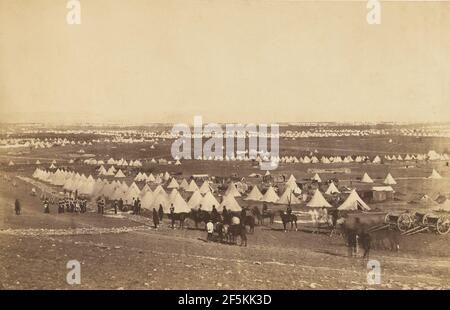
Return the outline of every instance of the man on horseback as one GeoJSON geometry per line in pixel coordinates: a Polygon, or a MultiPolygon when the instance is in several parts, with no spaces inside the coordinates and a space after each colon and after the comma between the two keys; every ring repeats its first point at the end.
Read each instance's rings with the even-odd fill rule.
{"type": "Polygon", "coordinates": [[[226,207],[227,206],[223,206],[223,210],[222,213],[224,216],[227,215],[228,211],[226,207]]]}
{"type": "Polygon", "coordinates": [[[218,217],[219,219],[219,214],[215,206],[216,205],[213,205],[211,213],[211,218],[215,221],[217,221],[218,217]]]}
{"type": "Polygon", "coordinates": [[[262,211],[262,215],[266,215],[268,211],[268,207],[266,203],[264,201],[262,211]]]}
{"type": "Polygon", "coordinates": [[[290,216],[292,213],[292,209],[290,205],[288,205],[286,210],[286,214],[290,216]]]}
{"type": "Polygon", "coordinates": [[[243,207],[241,213],[241,218],[242,220],[246,218],[247,214],[246,213],[246,207],[243,207]]]}

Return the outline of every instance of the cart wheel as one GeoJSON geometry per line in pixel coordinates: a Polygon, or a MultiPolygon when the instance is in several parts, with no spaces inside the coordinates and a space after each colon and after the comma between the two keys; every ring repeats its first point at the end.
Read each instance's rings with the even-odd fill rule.
{"type": "Polygon", "coordinates": [[[411,228],[413,221],[412,217],[408,214],[407,213],[403,213],[398,217],[397,224],[397,229],[398,227],[399,231],[404,232],[411,228]]]}
{"type": "Polygon", "coordinates": [[[427,225],[430,223],[428,223],[429,221],[428,220],[430,216],[434,216],[433,215],[432,213],[428,213],[424,215],[422,219],[422,223],[423,225],[427,225]]]}
{"type": "Polygon", "coordinates": [[[387,213],[385,216],[384,221],[386,224],[390,223],[390,217],[392,214],[391,213],[387,213]]]}
{"type": "Polygon", "coordinates": [[[437,221],[436,226],[436,230],[440,235],[447,234],[450,230],[450,218],[447,216],[441,216],[437,221]]]}

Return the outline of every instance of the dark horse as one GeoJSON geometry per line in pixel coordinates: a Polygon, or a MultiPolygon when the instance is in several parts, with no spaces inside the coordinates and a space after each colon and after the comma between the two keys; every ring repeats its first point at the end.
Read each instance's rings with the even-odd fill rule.
{"type": "Polygon", "coordinates": [[[168,218],[171,220],[172,224],[172,228],[174,228],[174,223],[175,221],[179,221],[179,228],[184,228],[184,223],[185,219],[189,217],[189,213],[188,213],[182,212],[184,213],[178,213],[168,214],[168,218]]]}
{"type": "Polygon", "coordinates": [[[206,211],[202,210],[191,210],[190,214],[189,212],[189,217],[194,221],[196,229],[198,229],[198,224],[202,222],[206,224],[210,219],[211,218],[210,214],[206,211]]]}
{"type": "Polygon", "coordinates": [[[281,210],[278,212],[280,213],[280,217],[282,221],[284,228],[285,233],[287,230],[287,224],[290,223],[291,225],[291,229],[292,231],[294,224],[297,232],[297,216],[293,214],[288,214],[281,210]]]}
{"type": "Polygon", "coordinates": [[[254,216],[250,215],[246,215],[245,217],[240,219],[241,221],[242,226],[245,228],[247,226],[249,226],[249,233],[253,233],[254,231],[255,224],[255,220],[254,216]]]}
{"type": "Polygon", "coordinates": [[[223,227],[228,240],[230,243],[237,244],[237,238],[235,237],[239,236],[241,241],[239,246],[247,246],[247,238],[246,234],[247,234],[245,226],[240,224],[236,225],[230,225],[224,224],[223,227]]]}
{"type": "Polygon", "coordinates": [[[258,221],[258,225],[264,225],[264,220],[265,218],[269,218],[270,222],[270,224],[273,224],[274,222],[275,215],[273,211],[269,210],[268,209],[265,213],[261,213],[258,207],[256,206],[252,209],[252,213],[254,214],[258,221]]]}

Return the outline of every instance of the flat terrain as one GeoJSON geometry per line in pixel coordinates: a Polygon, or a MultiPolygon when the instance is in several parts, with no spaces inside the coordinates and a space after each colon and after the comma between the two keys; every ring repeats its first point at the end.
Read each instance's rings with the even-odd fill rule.
{"type": "Polygon", "coordinates": [[[3,289],[32,289],[36,288],[59,289],[170,289],[252,289],[321,289],[326,288],[359,289],[424,288],[429,289],[450,288],[449,247],[449,237],[426,233],[404,238],[399,253],[382,250],[374,250],[371,258],[379,260],[382,268],[382,283],[376,286],[367,285],[366,278],[368,269],[361,258],[347,258],[343,238],[309,233],[301,230],[284,233],[279,225],[256,227],[255,232],[248,235],[248,247],[205,242],[205,232],[191,228],[171,230],[166,221],[159,230],[152,229],[150,220],[144,217],[114,216],[100,216],[93,212],[79,215],[73,214],[57,214],[54,206],[50,214],[44,214],[38,198],[29,196],[30,185],[18,179],[16,188],[2,178],[0,185],[0,248],[0,282],[3,289]],[[66,263],[73,258],[81,262],[81,285],[71,286],[66,283],[66,263]],[[22,201],[23,213],[19,217],[13,214],[13,203],[16,196],[22,201]]]}
{"type": "MultiPolygon", "coordinates": [[[[29,150],[16,154],[1,152],[0,161],[7,163],[11,158],[17,164],[13,168],[3,165],[0,180],[0,288],[9,289],[196,289],[321,289],[329,288],[344,289],[404,289],[421,288],[429,289],[450,288],[450,235],[441,236],[433,233],[426,233],[405,237],[401,241],[399,254],[378,248],[371,252],[371,258],[381,262],[381,285],[367,285],[367,264],[360,258],[349,258],[342,237],[310,233],[305,224],[299,224],[299,231],[283,232],[278,221],[270,226],[257,226],[253,234],[248,234],[248,247],[206,242],[206,233],[188,221],[185,229],[170,229],[167,220],[156,230],[152,228],[150,219],[144,216],[131,216],[127,214],[100,216],[91,210],[85,214],[57,214],[54,205],[50,214],[44,214],[39,199],[29,195],[32,186],[17,176],[30,178],[36,167],[34,163],[38,158],[46,169],[55,158],[59,167],[67,166],[80,173],[96,176],[95,167],[77,163],[68,165],[69,159],[80,157],[79,150],[103,160],[110,158],[140,159],[145,163],[142,168],[124,168],[128,185],[138,171],[158,173],[166,171],[186,177],[196,173],[207,173],[211,176],[229,177],[233,173],[246,177],[248,181],[255,184],[261,181],[247,177],[251,173],[265,173],[250,162],[226,162],[183,160],[181,166],[149,164],[151,158],[169,158],[171,140],[161,141],[153,150],[150,143],[124,144],[111,144],[101,143],[90,146],[69,146],[29,150]],[[74,286],[66,284],[66,263],[74,258],[81,263],[81,284],[74,286]],[[14,216],[13,205],[16,197],[22,202],[22,215],[14,216]]],[[[368,187],[357,180],[367,171],[379,185],[389,171],[397,181],[395,201],[370,205],[383,211],[413,209],[418,207],[407,203],[424,193],[432,197],[450,193],[450,169],[445,162],[391,162],[387,164],[281,164],[273,174],[293,175],[299,180],[312,178],[311,169],[349,168],[349,173],[320,173],[322,179],[339,178],[339,185],[350,185],[359,189],[368,187]],[[444,178],[440,180],[426,179],[434,167],[444,178]]],[[[317,149],[319,158],[323,155],[371,155],[425,153],[432,149],[442,153],[450,147],[449,138],[380,137],[314,138],[280,141],[281,155],[303,156],[317,149]]],[[[238,200],[242,206],[261,205],[238,200]]],[[[47,191],[59,191],[57,187],[49,188],[47,184],[47,191]]],[[[269,206],[273,209],[280,209],[286,206],[269,206]]],[[[302,206],[295,206],[293,210],[300,210],[302,206]]]]}

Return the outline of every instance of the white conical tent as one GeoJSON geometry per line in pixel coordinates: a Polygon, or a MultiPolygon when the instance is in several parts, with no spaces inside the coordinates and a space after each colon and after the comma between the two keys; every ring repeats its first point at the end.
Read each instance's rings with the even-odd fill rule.
{"type": "Polygon", "coordinates": [[[264,194],[260,200],[266,202],[270,203],[274,203],[278,201],[280,199],[271,185],[264,194]]]}
{"type": "Polygon", "coordinates": [[[294,182],[296,182],[296,178],[291,174],[287,182],[286,183],[288,184],[293,183],[297,184],[294,182]]]}
{"type": "Polygon", "coordinates": [[[199,206],[200,209],[204,211],[208,211],[209,212],[213,210],[213,206],[214,207],[218,210],[220,204],[217,200],[212,194],[211,192],[207,192],[202,198],[200,201],[199,206]]]}
{"type": "Polygon", "coordinates": [[[92,192],[92,197],[98,197],[102,190],[108,183],[108,182],[105,183],[99,179],[97,179],[95,183],[94,188],[92,192]]]}
{"type": "Polygon", "coordinates": [[[397,184],[397,183],[390,173],[389,172],[385,179],[383,183],[387,185],[393,185],[397,184]]]}
{"type": "Polygon", "coordinates": [[[202,199],[203,198],[200,192],[199,191],[195,191],[190,198],[188,202],[188,206],[192,209],[198,209],[200,202],[202,199]]]}
{"type": "Polygon", "coordinates": [[[316,189],[314,194],[310,201],[307,204],[308,207],[314,207],[312,208],[319,207],[331,207],[331,206],[326,200],[318,189],[316,189]]]}
{"type": "Polygon", "coordinates": [[[242,210],[242,209],[234,197],[235,196],[230,195],[229,196],[225,196],[224,195],[223,200],[218,209],[219,212],[223,212],[223,208],[226,207],[227,210],[234,212],[238,212],[242,210]]]}
{"type": "Polygon", "coordinates": [[[106,185],[105,185],[97,195],[99,196],[103,196],[102,195],[111,199],[116,187],[116,184],[114,183],[110,183],[106,185]]]}
{"type": "Polygon", "coordinates": [[[116,173],[114,177],[117,178],[124,178],[125,176],[125,175],[120,168],[117,173],[116,173]]]}
{"type": "Polygon", "coordinates": [[[36,165],[38,165],[42,163],[38,160],[36,160],[36,165]]]}
{"type": "Polygon", "coordinates": [[[337,187],[336,187],[334,182],[331,182],[328,188],[325,193],[326,194],[331,195],[336,193],[340,193],[340,192],[337,187]]]}
{"type": "Polygon", "coordinates": [[[192,192],[199,191],[199,189],[197,185],[194,180],[190,180],[192,181],[190,182],[188,188],[185,190],[188,192],[192,192]]]}
{"type": "Polygon", "coordinates": [[[171,202],[172,203],[175,197],[178,192],[178,190],[174,188],[170,193],[168,197],[169,198],[169,202],[171,202]]]}
{"type": "Polygon", "coordinates": [[[159,207],[162,206],[164,213],[169,213],[170,209],[170,203],[168,197],[168,195],[164,192],[158,192],[160,193],[156,194],[154,201],[153,200],[152,208],[154,208],[159,211],[159,207]]]}
{"type": "Polygon", "coordinates": [[[107,175],[107,171],[103,165],[98,169],[98,174],[101,175],[107,175]]]}
{"type": "Polygon", "coordinates": [[[374,183],[373,179],[366,173],[364,173],[363,178],[362,176],[361,182],[366,183],[374,183]]]}
{"type": "Polygon", "coordinates": [[[170,178],[170,174],[166,171],[163,176],[164,181],[168,181],[170,178]]]}
{"type": "Polygon", "coordinates": [[[442,177],[434,168],[431,174],[428,178],[431,179],[442,179],[442,177]]]}
{"type": "MultiPolygon", "coordinates": [[[[146,191],[145,194],[142,195],[140,199],[141,199],[141,204],[142,208],[150,210],[152,209],[152,205],[155,199],[154,194],[150,191],[146,191]]],[[[141,193],[143,192],[142,190],[141,193]]]]}
{"type": "Polygon", "coordinates": [[[292,189],[288,187],[287,187],[284,192],[276,203],[279,204],[285,204],[287,205],[292,204],[290,205],[296,204],[300,204],[301,202],[294,194],[292,189]]]}
{"type": "Polygon", "coordinates": [[[136,199],[139,197],[140,193],[140,191],[138,187],[135,183],[132,183],[129,188],[127,192],[126,191],[125,199],[130,202],[134,200],[132,199],[136,199]]]}
{"type": "Polygon", "coordinates": [[[170,182],[167,187],[169,189],[174,189],[179,188],[179,185],[175,178],[172,178],[170,182]]]}
{"type": "Polygon", "coordinates": [[[148,192],[154,193],[153,192],[148,184],[145,184],[141,191],[140,196],[141,198],[145,196],[144,195],[148,192]]]}
{"type": "Polygon", "coordinates": [[[211,192],[211,188],[208,182],[206,181],[204,181],[199,190],[201,194],[206,194],[207,192],[211,192]]]}
{"type": "Polygon", "coordinates": [[[254,185],[251,191],[244,200],[248,200],[259,201],[263,196],[259,189],[258,189],[257,185],[254,185]]]}
{"type": "Polygon", "coordinates": [[[285,188],[289,188],[294,194],[299,195],[303,192],[302,191],[298,186],[296,182],[287,182],[285,188]]]}
{"type": "Polygon", "coordinates": [[[380,163],[381,163],[381,158],[377,155],[373,160],[372,162],[377,164],[380,163]]]}
{"type": "Polygon", "coordinates": [[[360,197],[357,193],[356,190],[353,189],[350,194],[347,198],[338,208],[338,210],[370,210],[370,208],[360,197]]]}
{"type": "Polygon", "coordinates": [[[85,180],[87,181],[83,181],[80,187],[78,188],[79,194],[88,195],[88,196],[91,195],[94,189],[95,182],[90,180],[85,180]]]}
{"type": "Polygon", "coordinates": [[[314,180],[318,182],[322,182],[320,176],[316,173],[312,178],[312,180],[314,180]]]}
{"type": "Polygon", "coordinates": [[[163,189],[161,185],[158,185],[153,192],[155,195],[156,195],[162,192],[163,193],[167,195],[166,191],[163,189]]]}
{"type": "Polygon", "coordinates": [[[151,172],[148,176],[147,181],[150,182],[155,182],[156,180],[153,174],[151,172]]]}
{"type": "Polygon", "coordinates": [[[187,190],[189,188],[189,184],[186,180],[186,179],[183,178],[183,179],[180,184],[180,188],[184,189],[182,190],[187,190]]]}
{"type": "MultiPolygon", "coordinates": [[[[190,209],[188,205],[182,197],[178,191],[177,191],[172,200],[170,203],[170,206],[174,208],[174,213],[189,213],[190,211],[190,209]]],[[[169,207],[169,211],[170,213],[170,209],[169,207]]],[[[176,190],[175,188],[174,191],[176,190]]]]}
{"type": "Polygon", "coordinates": [[[136,182],[142,181],[143,177],[143,176],[141,172],[139,172],[134,179],[134,181],[138,181],[136,182]]]}
{"type": "Polygon", "coordinates": [[[232,182],[231,182],[228,187],[224,195],[224,196],[233,195],[233,197],[239,197],[241,196],[239,192],[236,187],[236,185],[232,182]]]}

